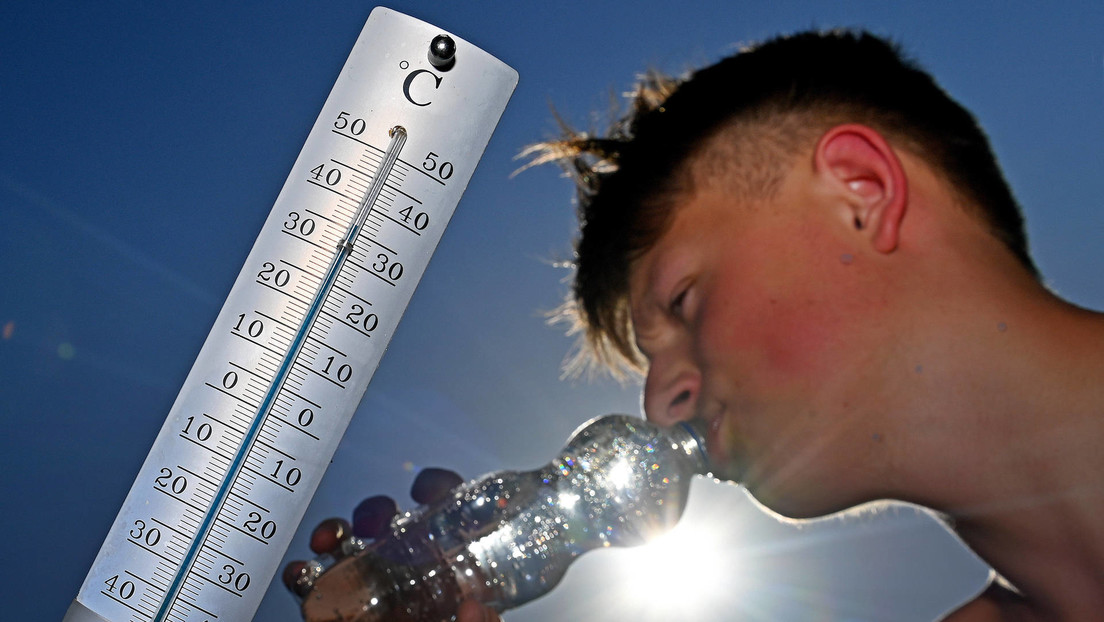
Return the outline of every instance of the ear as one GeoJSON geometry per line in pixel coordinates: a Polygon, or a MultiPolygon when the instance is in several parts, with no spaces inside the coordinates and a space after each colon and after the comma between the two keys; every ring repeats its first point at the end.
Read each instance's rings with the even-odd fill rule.
{"type": "Polygon", "coordinates": [[[866,126],[857,124],[846,124],[834,127],[825,133],[817,143],[815,154],[815,168],[847,198],[851,218],[856,228],[867,232],[875,250],[882,253],[892,252],[898,246],[900,230],[907,206],[907,182],[903,167],[892,148],[880,133],[866,126]]]}

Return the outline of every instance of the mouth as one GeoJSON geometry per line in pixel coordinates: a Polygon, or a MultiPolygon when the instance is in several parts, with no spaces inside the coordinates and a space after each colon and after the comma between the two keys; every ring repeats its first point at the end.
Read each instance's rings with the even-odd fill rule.
{"type": "Polygon", "coordinates": [[[725,420],[725,411],[722,409],[715,413],[701,415],[696,421],[698,427],[705,439],[706,451],[709,461],[713,477],[738,482],[739,473],[734,467],[733,461],[725,442],[722,428],[725,420]]]}

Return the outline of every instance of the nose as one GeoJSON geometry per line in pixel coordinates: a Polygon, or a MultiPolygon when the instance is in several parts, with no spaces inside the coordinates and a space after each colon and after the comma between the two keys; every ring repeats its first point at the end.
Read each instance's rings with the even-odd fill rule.
{"type": "Polygon", "coordinates": [[[642,400],[646,416],[650,420],[662,426],[668,426],[683,421],[691,419],[695,414],[700,396],[701,384],[701,374],[686,358],[660,356],[653,358],[650,362],[645,380],[642,400]]]}

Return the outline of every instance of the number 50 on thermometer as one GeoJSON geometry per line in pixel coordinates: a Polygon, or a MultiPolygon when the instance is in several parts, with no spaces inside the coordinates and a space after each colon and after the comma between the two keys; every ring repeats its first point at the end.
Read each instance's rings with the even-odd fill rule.
{"type": "Polygon", "coordinates": [[[517,83],[517,72],[466,41],[410,17],[379,7],[372,12],[320,114],[89,573],[66,617],[65,622],[191,622],[238,621],[252,618],[355,409],[517,83]]]}

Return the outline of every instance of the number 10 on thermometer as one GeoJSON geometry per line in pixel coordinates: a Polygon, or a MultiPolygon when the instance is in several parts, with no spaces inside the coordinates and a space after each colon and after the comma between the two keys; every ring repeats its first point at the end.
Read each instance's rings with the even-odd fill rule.
{"type": "Polygon", "coordinates": [[[176,621],[187,622],[241,621],[252,618],[351,417],[517,83],[517,72],[471,44],[412,18],[379,7],[372,12],[320,114],[89,573],[66,617],[66,622],[176,621]]]}

